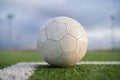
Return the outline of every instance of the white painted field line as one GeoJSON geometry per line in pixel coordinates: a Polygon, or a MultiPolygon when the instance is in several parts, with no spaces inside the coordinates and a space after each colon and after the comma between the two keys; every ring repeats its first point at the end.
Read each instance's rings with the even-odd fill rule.
{"type": "MultiPolygon", "coordinates": [[[[77,63],[78,65],[87,64],[120,64],[120,61],[82,61],[77,63]]],[[[31,64],[44,65],[48,65],[48,63],[44,62],[25,62],[21,63],[18,64],[31,64]]]]}
{"type": "MultiPolygon", "coordinates": [[[[78,65],[91,64],[102,64],[106,65],[109,64],[111,65],[114,64],[112,65],[116,64],[114,65],[120,64],[120,61],[82,61],[77,63],[78,65]]],[[[32,64],[43,65],[48,65],[48,63],[44,62],[25,62],[23,63],[19,63],[22,64],[26,64],[24,63],[28,64],[32,64]]]]}
{"type": "MultiPolygon", "coordinates": [[[[31,76],[34,71],[36,66],[41,65],[49,65],[45,62],[21,62],[23,63],[19,63],[8,67],[3,69],[4,70],[0,70],[0,80],[26,80],[30,77],[28,76],[31,76]]],[[[100,64],[109,65],[107,64],[112,65],[119,65],[120,63],[120,61],[82,61],[76,64],[81,65],[86,65],[93,64],[97,64],[102,65],[100,64]]]]}
{"type": "Polygon", "coordinates": [[[82,61],[76,64],[80,65],[84,64],[82,65],[87,64],[85,65],[92,64],[96,64],[101,65],[99,64],[110,65],[116,65],[120,64],[120,61],[82,61]]]}
{"type": "Polygon", "coordinates": [[[44,65],[44,63],[37,63],[39,62],[33,63],[35,62],[30,63],[24,62],[26,63],[19,63],[8,67],[3,69],[3,70],[0,71],[0,80],[24,80],[28,79],[29,75],[30,77],[34,71],[36,66],[39,65],[44,65]]]}

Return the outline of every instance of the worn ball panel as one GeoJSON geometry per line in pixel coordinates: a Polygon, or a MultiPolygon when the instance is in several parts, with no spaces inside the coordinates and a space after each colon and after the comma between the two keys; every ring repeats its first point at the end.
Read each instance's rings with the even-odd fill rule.
{"type": "Polygon", "coordinates": [[[76,47],[77,40],[73,37],[70,35],[69,34],[65,35],[60,41],[60,44],[64,52],[69,51],[74,51],[76,47]]]}
{"type": "Polygon", "coordinates": [[[77,22],[73,21],[75,22],[66,23],[67,29],[69,34],[70,34],[76,38],[79,39],[83,34],[84,36],[83,32],[84,33],[82,29],[81,30],[81,25],[77,22]]]}
{"type": "Polygon", "coordinates": [[[41,52],[43,53],[41,53],[46,61],[47,61],[48,58],[50,60],[48,61],[55,60],[62,54],[62,51],[60,47],[58,42],[49,40],[47,40],[44,44],[42,48],[41,47],[41,52]]]}
{"type": "Polygon", "coordinates": [[[38,36],[37,43],[37,47],[40,52],[40,50],[41,48],[45,42],[46,40],[47,42],[47,37],[46,30],[41,30],[43,31],[40,31],[38,36]]]}
{"type": "Polygon", "coordinates": [[[46,29],[52,24],[54,23],[54,18],[53,18],[51,19],[50,19],[43,24],[40,29],[40,31],[46,29]]]}
{"type": "Polygon", "coordinates": [[[87,50],[88,41],[87,38],[84,28],[83,28],[80,23],[75,20],[71,18],[67,17],[57,17],[53,18],[44,23],[43,25],[40,29],[39,36],[38,34],[37,46],[40,53],[42,57],[45,61],[51,65],[58,66],[70,66],[75,64],[83,58],[87,50]]]}
{"type": "Polygon", "coordinates": [[[63,54],[59,57],[57,61],[57,65],[62,67],[67,66],[71,66],[75,64],[76,64],[76,61],[77,63],[80,59],[80,56],[76,55],[76,52],[74,51],[66,51],[68,52],[63,52],[63,54]]]}
{"type": "Polygon", "coordinates": [[[67,30],[65,24],[63,23],[54,23],[50,25],[49,26],[47,30],[48,35],[47,33],[48,36],[48,39],[55,40],[60,40],[66,33],[67,35],[67,30]],[[57,32],[56,33],[56,31],[57,31],[57,32]]]}
{"type": "Polygon", "coordinates": [[[55,22],[67,23],[76,22],[75,20],[69,17],[56,17],[55,20],[55,22]]]}
{"type": "Polygon", "coordinates": [[[80,59],[81,60],[84,56],[87,50],[87,46],[88,42],[87,38],[83,37],[82,37],[78,40],[76,48],[76,52],[80,59]]]}

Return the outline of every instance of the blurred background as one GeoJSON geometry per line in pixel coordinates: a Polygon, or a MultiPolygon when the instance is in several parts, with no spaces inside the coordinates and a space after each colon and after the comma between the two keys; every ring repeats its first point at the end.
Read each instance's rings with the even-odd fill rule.
{"type": "Polygon", "coordinates": [[[37,34],[42,24],[48,19],[53,17],[62,16],[67,16],[73,18],[77,20],[82,24],[85,29],[86,30],[89,42],[88,50],[119,50],[120,48],[120,0],[0,0],[0,50],[36,50],[36,44],[37,34]]]}

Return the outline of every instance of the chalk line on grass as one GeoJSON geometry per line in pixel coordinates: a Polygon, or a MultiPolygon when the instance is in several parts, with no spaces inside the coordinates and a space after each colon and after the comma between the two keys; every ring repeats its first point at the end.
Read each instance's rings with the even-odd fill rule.
{"type": "MultiPolygon", "coordinates": [[[[21,62],[23,63],[19,63],[8,67],[3,69],[4,70],[0,70],[0,80],[26,80],[30,77],[28,76],[31,76],[34,71],[36,66],[41,65],[49,65],[45,62],[21,62]]],[[[98,61],[100,62],[96,61],[82,61],[76,64],[79,65],[84,65],[95,64],[102,65],[100,64],[109,65],[119,65],[120,63],[120,61],[98,61]]]]}
{"type": "Polygon", "coordinates": [[[19,63],[11,66],[3,69],[3,70],[0,71],[0,80],[24,80],[28,79],[28,78],[34,71],[36,66],[39,65],[43,65],[43,63],[33,63],[35,62],[31,63],[26,63],[28,62],[24,63],[26,62],[22,63],[19,63]]]}
{"type": "Polygon", "coordinates": [[[102,65],[100,64],[109,65],[116,65],[120,64],[120,61],[82,61],[76,64],[80,65],[84,64],[82,65],[87,64],[87,65],[90,64],[95,64],[102,65]]]}

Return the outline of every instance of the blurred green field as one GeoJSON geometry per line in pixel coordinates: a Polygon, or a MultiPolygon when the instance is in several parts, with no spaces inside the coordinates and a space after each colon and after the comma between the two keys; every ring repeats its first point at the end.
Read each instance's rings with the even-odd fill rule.
{"type": "Polygon", "coordinates": [[[120,51],[88,51],[84,58],[83,57],[82,61],[120,61],[120,51]]]}
{"type": "Polygon", "coordinates": [[[120,65],[78,65],[76,66],[63,68],[59,68],[47,66],[38,66],[34,73],[33,74],[29,79],[30,80],[120,80],[120,65]]]}
{"type": "MultiPolygon", "coordinates": [[[[48,66],[38,66],[33,74],[29,79],[30,80],[61,80],[120,80],[120,65],[75,65],[77,66],[62,68],[60,68],[48,66]]],[[[25,50],[23,51],[19,50],[15,50],[11,52],[5,51],[0,51],[0,69],[2,69],[10,65],[20,62],[34,62],[43,61],[40,56],[38,52],[35,50],[25,50]]],[[[85,56],[82,60],[83,61],[120,61],[120,52],[118,51],[88,51],[85,56]]]]}
{"type": "Polygon", "coordinates": [[[19,50],[15,50],[11,52],[7,51],[0,51],[0,69],[13,64],[20,62],[31,62],[42,61],[40,57],[40,56],[37,51],[33,50],[23,50],[25,51],[19,50]]]}
{"type": "MultiPolygon", "coordinates": [[[[14,64],[20,62],[34,62],[43,61],[40,56],[38,52],[35,50],[23,50],[25,51],[19,50],[15,50],[10,53],[9,51],[0,51],[0,68],[3,68],[9,65],[14,64]]],[[[82,60],[83,61],[120,61],[120,55],[119,51],[113,51],[115,52],[107,51],[88,51],[85,56],[82,60]]]]}

